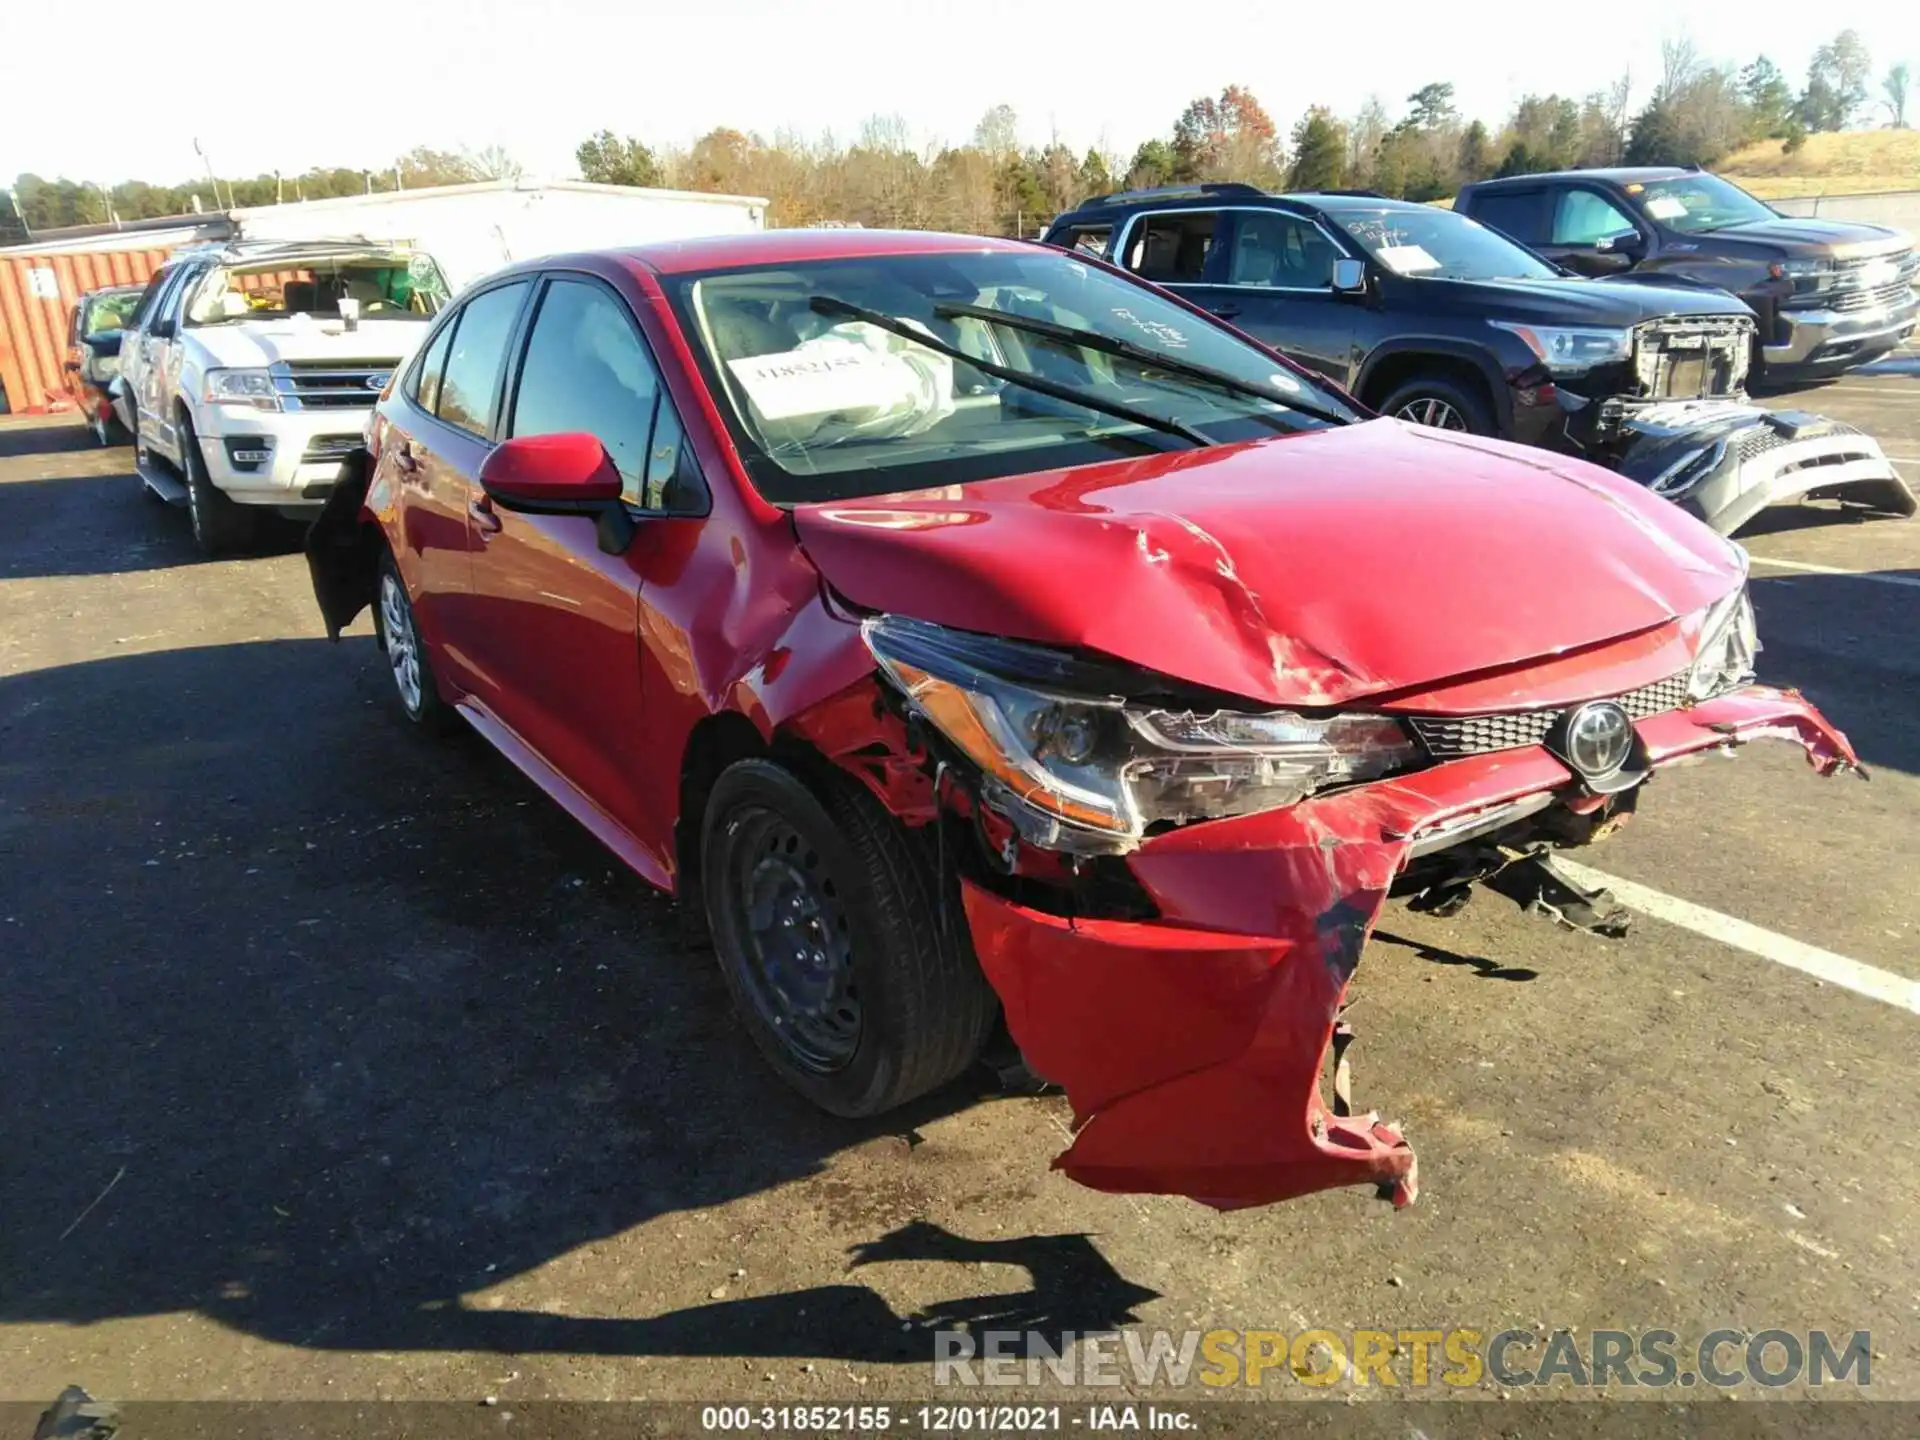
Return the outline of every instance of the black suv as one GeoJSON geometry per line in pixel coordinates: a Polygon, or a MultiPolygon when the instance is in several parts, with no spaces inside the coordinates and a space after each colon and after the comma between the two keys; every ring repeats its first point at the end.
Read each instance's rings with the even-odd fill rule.
{"type": "Polygon", "coordinates": [[[1840,372],[1888,353],[1913,331],[1920,308],[1913,290],[1920,268],[1912,237],[1901,230],[1859,223],[1783,216],[1736,185],[1700,170],[1661,167],[1559,172],[1483,182],[1464,187],[1453,207],[1570,269],[1593,277],[1623,274],[1710,285],[1738,294],[1760,317],[1761,367],[1767,379],[1782,382],[1840,372]]]}
{"type": "Polygon", "coordinates": [[[1336,383],[1375,411],[1422,423],[1574,451],[1611,464],[1631,438],[1624,423],[1649,402],[1743,395],[1756,321],[1745,304],[1720,290],[1578,279],[1475,221],[1441,208],[1355,192],[1273,195],[1245,185],[1211,184],[1100,196],[1055,219],[1045,242],[1092,255],[1160,284],[1336,383]]]}

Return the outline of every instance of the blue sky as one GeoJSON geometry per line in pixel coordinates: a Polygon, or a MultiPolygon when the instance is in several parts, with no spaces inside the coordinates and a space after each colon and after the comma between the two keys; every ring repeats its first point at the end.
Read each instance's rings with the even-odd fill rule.
{"type": "Polygon", "coordinates": [[[1686,4],[1584,8],[1482,1],[1180,5],[1121,0],[1071,4],[1013,0],[810,0],[695,0],[691,3],[473,0],[455,4],[402,0],[344,7],[338,22],[321,21],[325,7],[223,5],[204,13],[124,0],[88,0],[83,17],[41,0],[24,0],[0,26],[0,179],[24,170],[104,180],[185,180],[201,170],[191,142],[198,136],[223,174],[380,163],[419,143],[444,148],[504,144],[536,173],[567,175],[577,140],[603,126],[656,143],[685,143],[714,125],[852,135],[866,115],[899,113],[919,140],[966,139],[983,110],[1001,100],[1017,109],[1025,139],[1128,152],[1145,137],[1166,131],[1187,100],[1234,82],[1249,85],[1283,127],[1314,102],[1349,114],[1376,93],[1397,113],[1405,96],[1427,80],[1452,80],[1464,111],[1494,120],[1527,90],[1582,94],[1631,69],[1642,100],[1658,74],[1661,38],[1686,30],[1706,56],[1742,63],[1764,50],[1799,84],[1813,47],[1848,25],[1863,32],[1880,70],[1900,58],[1920,73],[1920,4],[1845,0],[1814,6],[1766,0],[1691,0],[1686,4]]]}

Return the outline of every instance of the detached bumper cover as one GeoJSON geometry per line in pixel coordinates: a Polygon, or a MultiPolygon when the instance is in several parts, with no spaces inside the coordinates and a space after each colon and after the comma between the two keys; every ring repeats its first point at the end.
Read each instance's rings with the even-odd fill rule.
{"type": "MultiPolygon", "coordinates": [[[[1542,747],[1464,759],[1273,812],[1192,826],[1148,841],[1127,861],[1162,913],[1152,923],[1070,919],[1025,908],[968,882],[963,897],[976,951],[1004,1006],[1010,1030],[1034,1070],[1065,1087],[1075,1113],[1077,1136],[1054,1166],[1087,1186],[1104,1191],[1181,1194],[1223,1210],[1260,1205],[1343,1185],[1372,1184],[1404,1206],[1418,1193],[1415,1153],[1398,1128],[1371,1115],[1336,1115],[1321,1098],[1321,1075],[1347,986],[1395,877],[1422,839],[1484,811],[1570,786],[1575,777],[1542,747]]],[[[1637,727],[1653,764],[1755,738],[1792,738],[1823,774],[1858,764],[1846,740],[1797,694],[1753,686],[1707,704],[1650,718],[1637,727]]]]}
{"type": "Polygon", "coordinates": [[[1803,412],[1774,412],[1741,403],[1707,401],[1645,407],[1624,422],[1625,448],[1616,469],[1688,510],[1723,535],[1732,535],[1768,506],[1810,495],[1833,496],[1898,516],[1913,516],[1920,501],[1873,439],[1846,424],[1803,412]]]}

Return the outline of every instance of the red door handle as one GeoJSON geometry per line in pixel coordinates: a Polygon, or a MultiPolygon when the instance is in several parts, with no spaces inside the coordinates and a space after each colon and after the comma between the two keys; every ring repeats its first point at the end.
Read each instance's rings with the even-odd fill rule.
{"type": "Polygon", "coordinates": [[[490,501],[483,496],[469,502],[468,513],[477,531],[483,536],[498,533],[502,527],[502,522],[496,512],[492,509],[490,501]]]}

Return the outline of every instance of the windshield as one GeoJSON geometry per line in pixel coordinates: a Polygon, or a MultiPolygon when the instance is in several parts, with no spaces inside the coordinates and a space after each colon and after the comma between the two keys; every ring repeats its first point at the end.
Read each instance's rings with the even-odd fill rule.
{"type": "Polygon", "coordinates": [[[1779,218],[1774,211],[1736,186],[1713,175],[1700,173],[1640,184],[1628,184],[1625,191],[1647,216],[1681,233],[1701,233],[1739,224],[1779,218]]]}
{"type": "Polygon", "coordinates": [[[186,304],[186,324],[196,326],[305,315],[317,319],[340,319],[342,300],[356,301],[361,319],[424,320],[436,313],[449,297],[445,281],[431,256],[383,253],[322,259],[298,258],[218,266],[205,275],[186,304]]]}
{"type": "Polygon", "coordinates": [[[1384,267],[1402,276],[1459,280],[1534,279],[1556,278],[1558,271],[1499,234],[1466,217],[1434,207],[1382,209],[1339,209],[1328,216],[1384,267]]]}
{"type": "Polygon", "coordinates": [[[1340,398],[1305,381],[1270,353],[1133,283],[1050,249],[879,256],[722,271],[677,279],[669,291],[759,491],[776,505],[891,493],[1304,430],[1359,418],[1340,398]],[[998,377],[843,311],[859,308],[1009,373],[998,377]],[[1238,394],[1217,381],[1158,367],[1153,357],[1214,372],[1269,393],[1238,394]],[[1147,355],[1119,354],[1057,334],[1059,329],[1086,331],[1147,355]],[[1286,395],[1332,420],[1287,405],[1286,395]],[[1020,383],[1031,376],[1052,394],[1020,383]]]}

